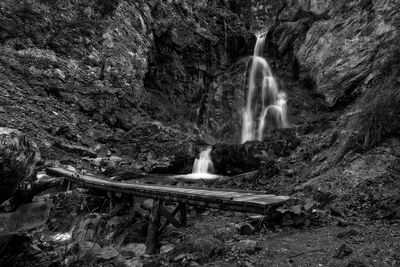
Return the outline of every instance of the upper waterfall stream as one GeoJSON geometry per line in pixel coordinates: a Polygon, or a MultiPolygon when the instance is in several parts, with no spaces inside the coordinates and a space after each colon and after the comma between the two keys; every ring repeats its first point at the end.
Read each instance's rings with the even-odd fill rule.
{"type": "Polygon", "coordinates": [[[251,66],[248,75],[248,89],[246,99],[246,104],[242,116],[242,143],[247,141],[258,140],[262,142],[265,128],[268,124],[276,128],[286,128],[290,126],[287,120],[287,105],[286,94],[282,91],[279,90],[278,84],[267,61],[262,57],[265,43],[265,36],[261,37],[257,37],[257,41],[255,45],[251,66]]]}

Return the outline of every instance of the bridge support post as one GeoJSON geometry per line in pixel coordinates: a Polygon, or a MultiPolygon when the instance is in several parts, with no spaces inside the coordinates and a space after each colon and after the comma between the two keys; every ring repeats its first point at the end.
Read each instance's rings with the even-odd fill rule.
{"type": "Polygon", "coordinates": [[[113,211],[114,198],[113,193],[109,191],[108,190],[107,195],[109,199],[109,211],[111,214],[112,209],[113,211]]]}
{"type": "Polygon", "coordinates": [[[183,227],[187,225],[187,205],[184,203],[179,203],[179,217],[181,226],[183,226],[183,227]]]}
{"type": "Polygon", "coordinates": [[[163,203],[160,201],[156,200],[153,202],[153,206],[151,212],[149,224],[148,229],[146,245],[146,254],[154,254],[156,251],[158,247],[158,239],[160,223],[160,207],[163,203]]]}
{"type": "Polygon", "coordinates": [[[182,227],[186,226],[187,222],[187,210],[186,212],[187,205],[183,203],[179,203],[171,214],[163,205],[163,201],[159,201],[155,200],[152,207],[148,229],[146,245],[146,254],[154,254],[158,247],[158,238],[164,231],[169,224],[171,224],[176,227],[182,227]],[[161,226],[161,216],[165,218],[164,222],[161,226]],[[174,217],[178,214],[179,220],[174,217]]]}

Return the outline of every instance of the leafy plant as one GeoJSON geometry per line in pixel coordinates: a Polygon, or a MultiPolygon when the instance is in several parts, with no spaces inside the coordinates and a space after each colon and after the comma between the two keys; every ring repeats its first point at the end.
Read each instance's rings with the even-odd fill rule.
{"type": "Polygon", "coordinates": [[[303,225],[308,226],[311,224],[312,213],[316,211],[314,208],[317,206],[318,202],[312,199],[308,198],[303,201],[299,201],[296,203],[288,203],[276,209],[276,211],[282,214],[281,224],[284,226],[292,225],[297,226],[303,225]]]}

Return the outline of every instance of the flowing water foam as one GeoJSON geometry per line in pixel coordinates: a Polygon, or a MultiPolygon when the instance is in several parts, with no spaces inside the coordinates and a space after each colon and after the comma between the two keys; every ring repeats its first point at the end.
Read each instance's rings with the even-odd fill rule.
{"type": "Polygon", "coordinates": [[[203,150],[200,154],[198,159],[196,158],[194,162],[193,168],[191,174],[183,175],[179,176],[183,178],[194,179],[214,179],[220,177],[219,175],[213,174],[214,172],[214,168],[213,163],[211,159],[211,155],[212,147],[208,147],[207,149],[203,150]]]}

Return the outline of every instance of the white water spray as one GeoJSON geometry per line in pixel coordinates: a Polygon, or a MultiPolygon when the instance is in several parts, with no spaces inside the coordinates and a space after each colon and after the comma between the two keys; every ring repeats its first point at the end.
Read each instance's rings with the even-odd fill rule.
{"type": "Polygon", "coordinates": [[[279,91],[279,87],[268,63],[262,56],[265,42],[265,36],[262,37],[257,37],[257,41],[254,50],[250,72],[248,76],[248,90],[245,109],[244,109],[242,117],[242,143],[258,139],[258,140],[262,141],[267,120],[274,128],[285,128],[289,127],[287,116],[286,94],[279,91]],[[256,115],[257,109],[261,110],[258,121],[258,128],[257,126],[256,115]]]}
{"type": "Polygon", "coordinates": [[[213,148],[209,147],[208,148],[200,153],[199,158],[199,159],[196,158],[194,163],[192,173],[195,174],[210,174],[214,172],[214,169],[210,154],[211,154],[212,149],[213,148]]]}
{"type": "Polygon", "coordinates": [[[212,147],[208,147],[208,148],[204,150],[200,153],[199,158],[196,158],[193,166],[192,173],[190,174],[176,176],[179,178],[192,179],[215,179],[221,177],[218,175],[214,174],[214,167],[211,159],[211,155],[212,147]]]}

